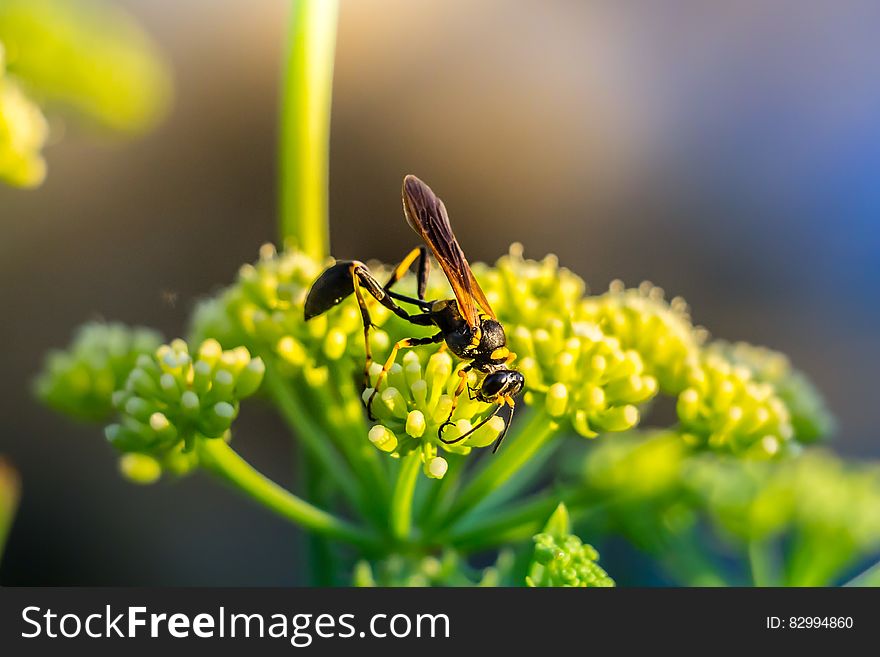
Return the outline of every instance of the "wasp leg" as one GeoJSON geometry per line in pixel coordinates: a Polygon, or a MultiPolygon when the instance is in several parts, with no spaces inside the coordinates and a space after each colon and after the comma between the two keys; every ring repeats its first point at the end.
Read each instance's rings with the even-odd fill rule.
{"type": "Polygon", "coordinates": [[[356,264],[352,264],[351,269],[351,275],[355,294],[359,307],[362,318],[365,349],[364,384],[364,390],[369,386],[369,370],[373,360],[371,350],[369,335],[370,330],[373,326],[369,312],[362,291],[360,283],[360,277],[358,274],[358,268],[356,264]]]}
{"type": "MultiPolygon", "coordinates": [[[[394,269],[391,276],[384,286],[384,291],[389,291],[391,287],[397,283],[406,273],[414,262],[418,259],[417,278],[417,289],[418,301],[425,302],[425,294],[430,268],[430,261],[428,257],[426,246],[421,246],[412,250],[394,269]]],[[[399,297],[402,301],[414,302],[410,298],[395,294],[392,296],[399,297]]]]}
{"type": "Polygon", "coordinates": [[[441,342],[444,336],[442,332],[432,336],[421,338],[407,338],[399,341],[394,345],[388,358],[377,378],[373,391],[368,399],[366,406],[369,418],[373,420],[377,419],[373,416],[371,409],[372,404],[382,382],[395,361],[399,350],[403,348],[407,348],[441,342]]]}
{"type": "Polygon", "coordinates": [[[438,437],[442,437],[443,430],[448,425],[455,425],[451,420],[456,408],[459,398],[463,393],[466,386],[470,391],[471,387],[467,383],[468,373],[472,370],[472,365],[468,364],[461,368],[458,372],[460,379],[458,384],[453,394],[452,405],[446,420],[440,427],[438,430],[438,437]]]}
{"type": "MultiPolygon", "coordinates": [[[[414,324],[422,326],[433,326],[432,316],[428,312],[412,315],[396,304],[392,297],[392,293],[386,291],[368,269],[361,263],[356,263],[355,272],[361,286],[380,303],[399,317],[414,324]]],[[[426,309],[427,302],[414,302],[426,309]]],[[[401,295],[393,295],[397,297],[401,295]]]]}

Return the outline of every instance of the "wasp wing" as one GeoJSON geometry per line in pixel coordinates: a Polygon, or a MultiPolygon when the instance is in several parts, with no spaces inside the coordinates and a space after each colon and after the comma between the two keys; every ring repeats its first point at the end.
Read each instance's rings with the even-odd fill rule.
{"type": "Polygon", "coordinates": [[[448,279],[456,297],[462,315],[471,327],[477,327],[479,323],[477,306],[494,319],[497,319],[474,276],[465,256],[452,231],[445,205],[424,182],[412,175],[407,175],[404,180],[402,193],[404,212],[408,223],[429,247],[448,279]]]}

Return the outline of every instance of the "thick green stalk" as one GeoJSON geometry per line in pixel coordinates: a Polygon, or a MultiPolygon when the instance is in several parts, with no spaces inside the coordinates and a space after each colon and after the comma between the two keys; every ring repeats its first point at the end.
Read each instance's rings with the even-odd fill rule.
{"type": "Polygon", "coordinates": [[[418,450],[413,450],[401,459],[399,473],[392,494],[389,523],[392,536],[398,540],[405,541],[409,537],[412,526],[412,511],[415,488],[420,466],[420,454],[418,450]]]}
{"type": "Polygon", "coordinates": [[[256,470],[239,456],[227,443],[219,439],[201,439],[195,442],[201,464],[205,469],[222,478],[256,502],[298,525],[306,529],[369,549],[375,549],[378,544],[376,537],[360,527],[355,526],[301,499],[270,480],[256,470]]]}
{"type": "Polygon", "coordinates": [[[328,200],[330,122],[334,57],[339,0],[295,0],[291,7],[289,31],[283,76],[280,136],[280,228],[282,244],[288,240],[319,261],[327,257],[329,249],[328,200]]]}
{"type": "Polygon", "coordinates": [[[488,462],[464,488],[441,523],[447,527],[478,504],[488,495],[501,486],[514,475],[548,442],[557,435],[558,425],[547,415],[540,411],[534,413],[529,420],[516,435],[503,445],[497,454],[489,458],[488,462]]]}

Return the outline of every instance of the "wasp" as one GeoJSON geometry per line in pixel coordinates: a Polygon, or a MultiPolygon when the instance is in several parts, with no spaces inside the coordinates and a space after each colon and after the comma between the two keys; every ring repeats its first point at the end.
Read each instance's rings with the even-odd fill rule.
{"type": "Polygon", "coordinates": [[[449,415],[438,431],[438,439],[447,445],[462,441],[496,415],[506,406],[510,408],[510,417],[493,448],[494,453],[504,437],[515,407],[514,397],[523,389],[525,381],[522,373],[509,367],[516,356],[507,347],[504,329],[486,299],[452,230],[445,205],[423,181],[410,174],[404,178],[402,189],[403,210],[409,226],[421,237],[446,275],[454,294],[452,299],[426,300],[425,295],[430,267],[428,251],[424,245],[415,248],[395,267],[386,283],[382,285],[364,263],[354,260],[338,261],[323,272],[311,287],[305,303],[304,316],[308,320],[327,311],[354,293],[362,315],[366,357],[364,372],[365,388],[369,386],[369,369],[373,360],[369,338],[372,324],[364,293],[368,294],[399,317],[417,326],[435,326],[439,331],[432,336],[407,338],[396,342],[384,364],[366,404],[368,413],[373,420],[371,407],[380,385],[393,365],[400,350],[427,344],[444,344],[456,357],[469,362],[458,371],[460,380],[455,390],[449,415]],[[453,439],[443,438],[444,429],[453,424],[451,419],[459,399],[466,389],[471,399],[496,405],[496,409],[466,433],[453,439]],[[414,263],[417,270],[417,298],[402,295],[391,289],[409,271],[414,263]],[[484,376],[475,388],[468,385],[468,374],[472,369],[484,376]],[[410,312],[399,304],[412,306],[418,311],[410,312]]]}

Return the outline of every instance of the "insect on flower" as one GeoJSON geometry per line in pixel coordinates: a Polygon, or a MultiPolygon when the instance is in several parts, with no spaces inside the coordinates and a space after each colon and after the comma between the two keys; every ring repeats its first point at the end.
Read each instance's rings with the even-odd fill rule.
{"type": "MultiPolygon", "coordinates": [[[[367,403],[367,409],[372,419],[371,406],[380,384],[394,363],[399,349],[443,342],[454,355],[471,362],[459,370],[460,381],[453,395],[453,404],[448,417],[438,430],[438,437],[445,445],[460,442],[486,423],[506,406],[510,406],[512,416],[515,405],[514,398],[524,387],[524,377],[520,372],[508,367],[515,357],[506,345],[505,333],[476,279],[452,231],[445,206],[427,185],[415,176],[409,175],[404,178],[402,192],[403,208],[408,223],[427,245],[444,272],[453,290],[455,299],[425,300],[430,262],[426,246],[415,247],[395,268],[384,287],[361,261],[338,261],[322,273],[312,286],[306,299],[304,312],[306,321],[325,312],[355,292],[362,316],[366,349],[365,387],[369,386],[368,372],[372,359],[369,336],[372,324],[363,293],[365,291],[402,319],[419,326],[436,326],[440,331],[431,337],[404,339],[396,343],[382,369],[367,403]],[[443,438],[444,429],[453,424],[451,419],[459,397],[467,389],[471,399],[497,404],[496,409],[465,434],[449,440],[443,438]],[[417,261],[417,298],[401,295],[391,289],[417,261]],[[471,369],[484,375],[479,385],[472,388],[466,380],[471,369]],[[396,302],[414,305],[421,311],[411,315],[396,302]]],[[[497,450],[509,425],[509,419],[493,450],[497,450]]]]}

